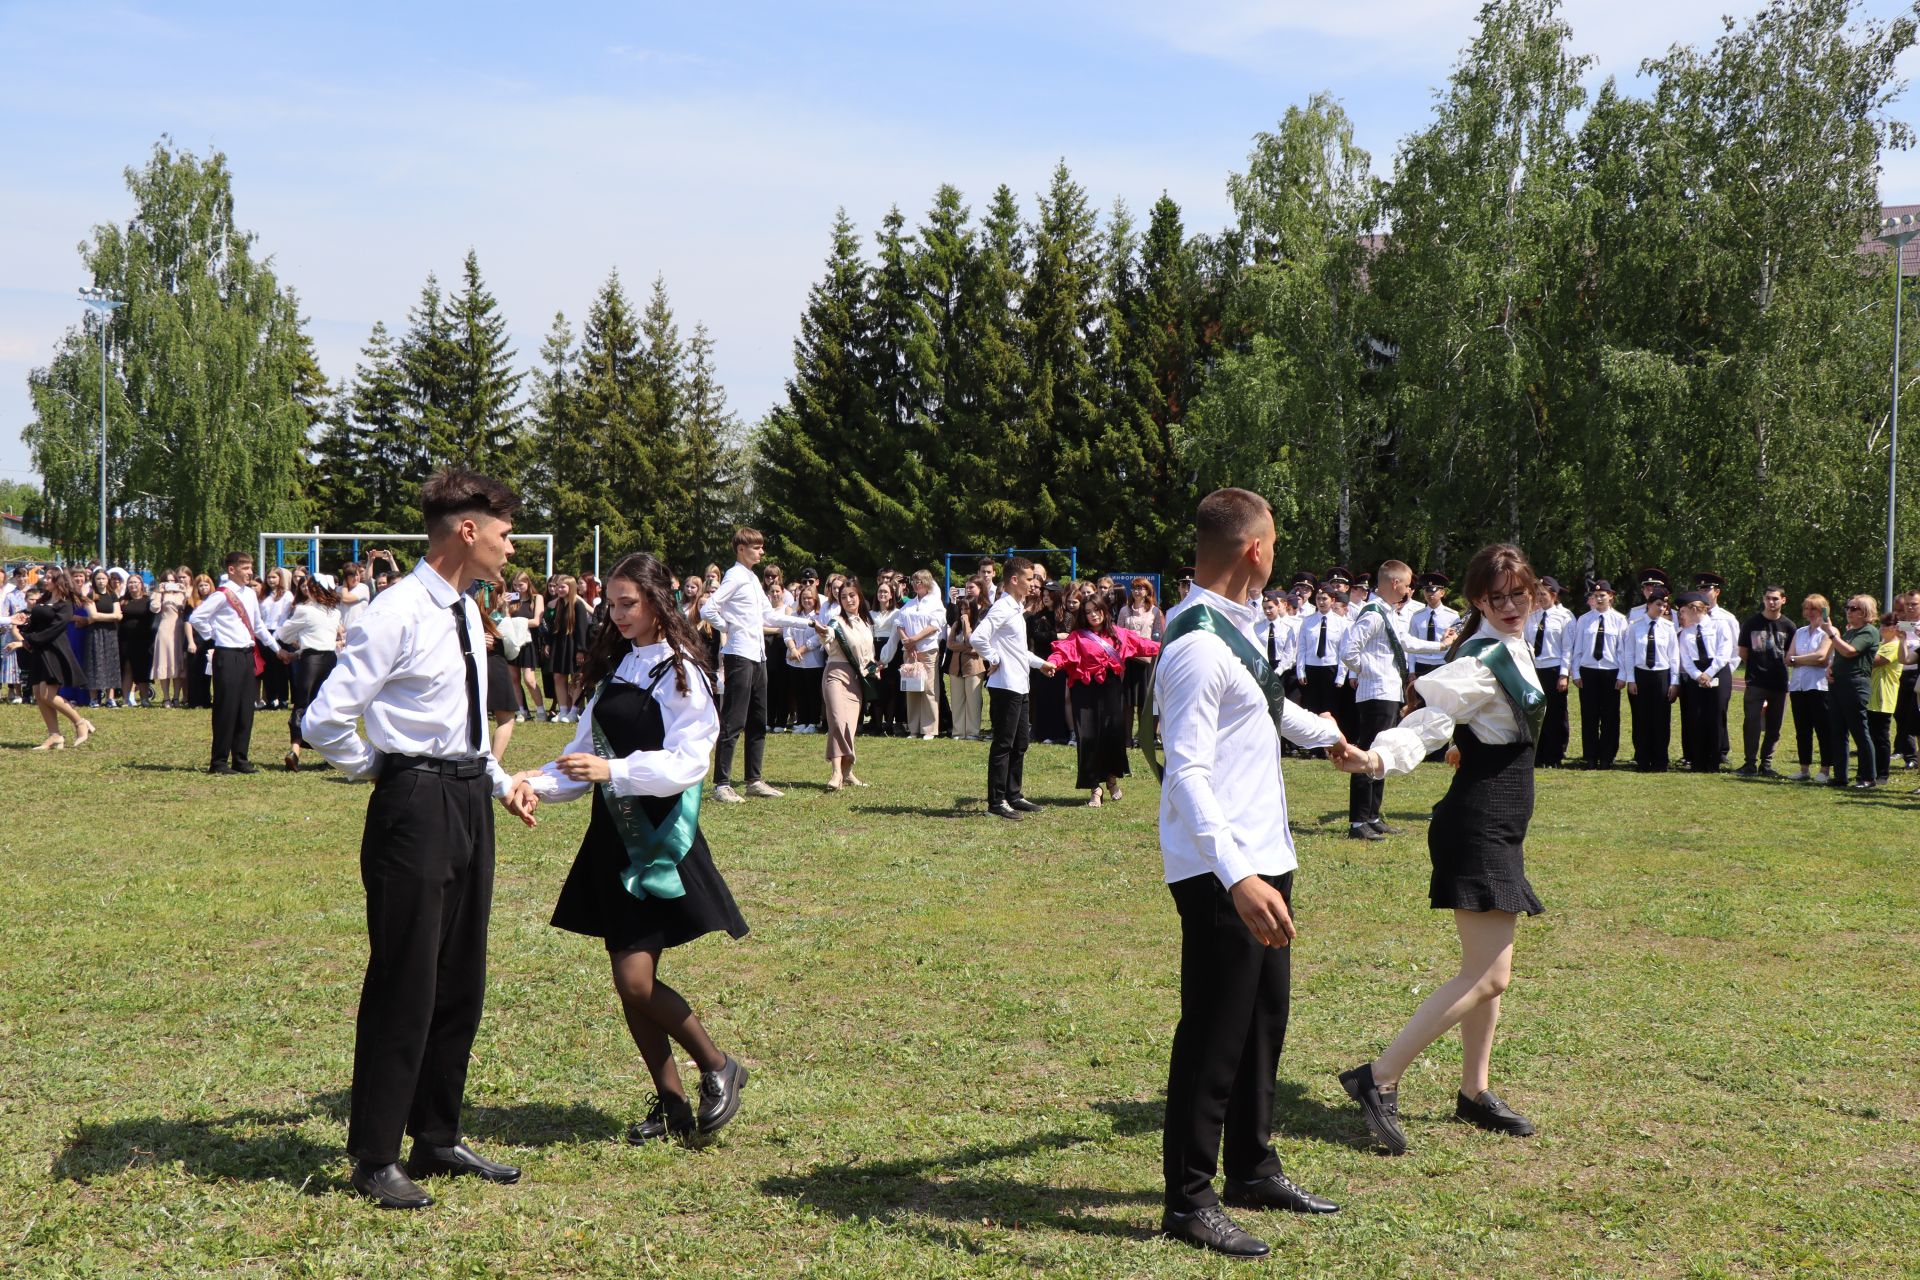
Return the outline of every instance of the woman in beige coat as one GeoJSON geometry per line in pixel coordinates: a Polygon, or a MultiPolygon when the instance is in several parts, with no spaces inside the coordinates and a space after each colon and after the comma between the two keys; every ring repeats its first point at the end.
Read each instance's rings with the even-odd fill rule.
{"type": "Polygon", "coordinates": [[[832,769],[828,789],[838,791],[844,786],[865,787],[869,785],[854,775],[855,744],[863,703],[863,674],[874,668],[874,641],[871,621],[864,594],[857,580],[847,579],[839,589],[840,613],[825,623],[815,622],[827,660],[821,679],[822,700],[826,729],[825,755],[832,769]]]}

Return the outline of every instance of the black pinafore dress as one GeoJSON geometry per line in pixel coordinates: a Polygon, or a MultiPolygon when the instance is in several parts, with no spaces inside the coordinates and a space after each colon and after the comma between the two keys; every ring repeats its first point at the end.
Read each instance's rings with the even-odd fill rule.
{"type": "Polygon", "coordinates": [[[1545,910],[1525,875],[1524,842],[1534,806],[1535,746],[1527,716],[1515,707],[1522,741],[1506,744],[1483,744],[1465,724],[1456,728],[1454,740],[1462,756],[1448,791],[1433,808],[1428,838],[1431,863],[1430,900],[1432,908],[1540,914],[1545,910]]]}
{"type": "MultiPolygon", "coordinates": [[[[666,950],[713,932],[725,932],[738,940],[749,932],[727,885],[714,864],[703,833],[697,832],[678,869],[685,893],[681,898],[635,897],[625,889],[620,873],[629,864],[628,850],[597,786],[593,793],[591,822],[549,922],[556,928],[602,938],[611,953],[666,950]]],[[[636,751],[661,750],[664,744],[664,717],[650,690],[662,679],[673,679],[671,665],[666,664],[648,689],[620,681],[611,683],[593,710],[612,750],[621,757],[636,751]]],[[[674,807],[676,797],[641,797],[641,804],[651,822],[661,824],[674,807]]]]}

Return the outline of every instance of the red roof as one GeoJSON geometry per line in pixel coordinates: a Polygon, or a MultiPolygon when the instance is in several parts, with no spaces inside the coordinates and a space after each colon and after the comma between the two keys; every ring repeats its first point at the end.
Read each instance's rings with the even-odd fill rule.
{"type": "MultiPolygon", "coordinates": [[[[1920,235],[1903,245],[1901,265],[1902,274],[1911,277],[1920,276],[1920,235]]],[[[1881,206],[1880,215],[1882,219],[1892,218],[1896,219],[1910,215],[1914,218],[1914,228],[1920,228],[1920,204],[1881,206]]],[[[1888,252],[1889,246],[1875,239],[1879,229],[1877,225],[1863,234],[1860,251],[1866,254],[1880,255],[1888,252]]]]}

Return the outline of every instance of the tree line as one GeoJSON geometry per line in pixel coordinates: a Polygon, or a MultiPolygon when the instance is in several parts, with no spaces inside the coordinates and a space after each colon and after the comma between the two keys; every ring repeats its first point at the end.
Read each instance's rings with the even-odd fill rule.
{"type": "MultiPolygon", "coordinates": [[[[1595,92],[1556,0],[1492,0],[1423,129],[1400,142],[1388,178],[1377,177],[1340,103],[1317,94],[1254,137],[1244,169],[1228,176],[1233,224],[1196,233],[1164,194],[1141,221],[1119,201],[1102,211],[1062,161],[1029,210],[1003,185],[977,211],[948,185],[912,225],[896,206],[867,243],[842,212],[800,319],[786,392],[748,433],[727,409],[704,328],[683,339],[661,280],[638,308],[611,274],[575,325],[557,316],[532,370],[523,369],[472,253],[450,293],[430,277],[399,335],[376,326],[351,377],[326,384],[287,291],[232,223],[231,178],[220,155],[203,160],[163,145],[130,181],[139,211],[125,227],[100,227],[85,252],[95,280],[130,299],[109,323],[109,427],[116,544],[164,560],[248,542],[260,527],[404,530],[421,476],[455,460],[515,479],[571,564],[601,525],[609,549],[656,548],[680,564],[723,558],[731,523],[753,519],[782,559],[857,569],[1010,546],[1078,546],[1083,567],[1165,569],[1185,558],[1196,496],[1228,482],[1260,490],[1276,505],[1282,568],[1386,558],[1452,570],[1487,539],[1515,539],[1562,579],[1622,574],[1641,562],[1717,569],[1743,588],[1768,577],[1811,586],[1875,581],[1884,538],[1892,292],[1887,260],[1856,252],[1878,211],[1879,156],[1913,140],[1891,109],[1915,21],[1862,21],[1855,0],[1779,0],[1705,49],[1678,47],[1644,65],[1638,92],[1609,80],[1595,92]]],[[[99,346],[89,321],[34,376],[33,445],[50,533],[70,546],[91,540],[99,346]]],[[[1901,551],[1903,581],[1920,571],[1920,553],[1901,551]]],[[[1900,546],[1920,528],[1902,513],[1900,546]]]]}

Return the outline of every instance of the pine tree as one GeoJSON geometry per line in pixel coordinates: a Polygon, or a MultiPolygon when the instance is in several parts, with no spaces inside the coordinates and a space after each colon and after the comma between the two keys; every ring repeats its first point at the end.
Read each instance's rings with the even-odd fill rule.
{"type": "Polygon", "coordinates": [[[883,221],[868,302],[869,326],[863,359],[865,383],[873,389],[874,428],[858,465],[849,472],[850,499],[864,512],[870,555],[887,564],[924,548],[934,532],[930,459],[935,451],[932,399],[938,392],[933,322],[922,301],[920,273],[913,236],[905,231],[905,219],[895,205],[883,221]]]}
{"type": "Polygon", "coordinates": [[[647,548],[673,562],[692,539],[691,510],[684,442],[684,349],[663,278],[656,275],[641,320],[636,376],[645,394],[646,417],[637,427],[637,445],[648,453],[648,469],[655,478],[649,496],[656,541],[647,548]]]}
{"type": "Polygon", "coordinates": [[[482,280],[476,253],[470,249],[464,261],[461,290],[446,305],[447,395],[444,451],[435,461],[455,462],[511,482],[516,480],[525,455],[517,396],[525,375],[515,369],[505,320],[482,280]]]}
{"type": "Polygon", "coordinates": [[[953,550],[990,551],[1032,537],[1030,489],[1023,479],[1046,466],[1028,448],[1025,434],[1029,374],[1024,355],[1028,330],[1020,310],[1025,288],[1026,245],[1019,208],[1011,190],[1003,184],[995,192],[980,228],[964,240],[959,237],[966,211],[958,206],[958,194],[937,204],[930,225],[938,232],[939,256],[948,283],[940,288],[941,311],[936,314],[936,345],[941,353],[944,394],[940,415],[941,462],[951,498],[942,522],[953,550]]]}
{"type": "Polygon", "coordinates": [[[362,524],[343,527],[342,532],[362,528],[377,532],[407,531],[417,524],[420,485],[431,469],[425,441],[409,411],[409,395],[399,350],[382,322],[376,322],[356,368],[346,407],[352,423],[358,476],[364,491],[362,524]]]}
{"type": "Polygon", "coordinates": [[[674,565],[689,573],[708,562],[725,562],[731,546],[731,532],[745,516],[744,472],[738,419],[727,406],[725,389],[719,384],[712,359],[714,343],[704,324],[696,324],[693,337],[687,342],[681,384],[684,389],[681,441],[689,506],[685,540],[675,551],[674,565]]]}
{"type": "Polygon", "coordinates": [[[1020,307],[1026,326],[1026,364],[1032,381],[1025,414],[1026,451],[1021,466],[1005,474],[1037,476],[1031,492],[1030,523],[1022,527],[1033,545],[1068,546],[1094,526],[1095,517],[1116,495],[1110,482],[1096,471],[1092,454],[1100,431],[1099,389],[1089,335],[1097,324],[1100,251],[1097,218],[1063,161],[1057,165],[1030,232],[1032,267],[1020,307]]]}
{"type": "Polygon", "coordinates": [[[408,320],[408,328],[399,341],[397,354],[405,395],[405,405],[418,445],[421,474],[461,459],[461,447],[455,419],[461,396],[459,381],[460,354],[455,341],[454,321],[435,275],[430,272],[408,320]]]}

